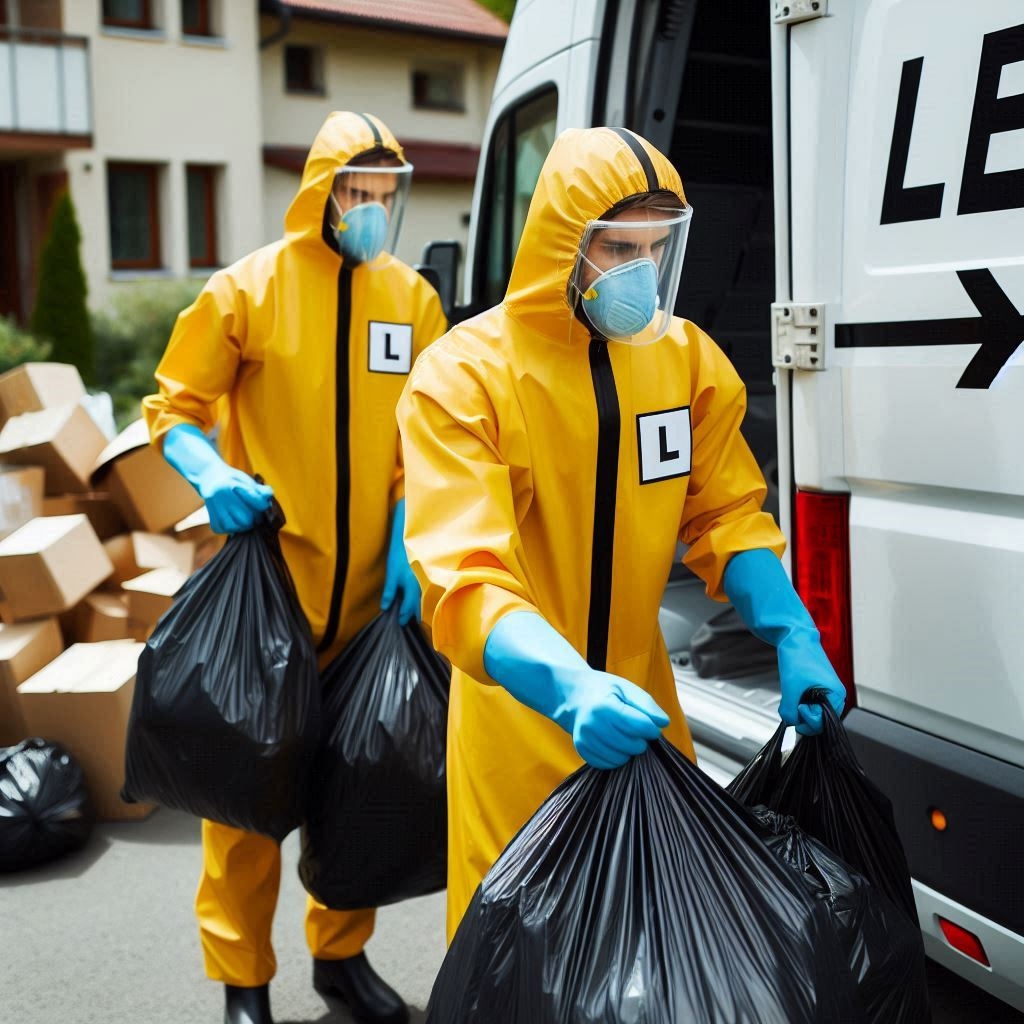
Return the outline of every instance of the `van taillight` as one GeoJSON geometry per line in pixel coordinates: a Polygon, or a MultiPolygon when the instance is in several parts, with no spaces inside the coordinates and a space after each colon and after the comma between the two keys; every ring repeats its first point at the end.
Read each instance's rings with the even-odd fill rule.
{"type": "Polygon", "coordinates": [[[849,520],[849,495],[799,491],[796,495],[793,563],[796,588],[819,630],[823,647],[848,692],[847,707],[852,706],[855,697],[853,675],[850,584],[849,520]]]}
{"type": "Polygon", "coordinates": [[[990,962],[980,940],[975,934],[944,918],[937,915],[937,920],[944,935],[951,946],[955,949],[986,967],[991,967],[990,962]]]}

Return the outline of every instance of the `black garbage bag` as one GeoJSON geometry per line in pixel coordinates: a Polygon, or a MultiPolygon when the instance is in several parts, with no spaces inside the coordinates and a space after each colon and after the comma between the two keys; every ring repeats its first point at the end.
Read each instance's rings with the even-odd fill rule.
{"type": "Polygon", "coordinates": [[[12,747],[0,748],[0,871],[9,872],[36,866],[79,849],[86,844],[94,825],[94,815],[81,766],[61,745],[38,738],[29,738],[12,747]]]}
{"type": "MultiPolygon", "coordinates": [[[[803,847],[792,837],[784,859],[798,867],[809,862],[815,870],[803,873],[806,882],[814,872],[828,880],[828,898],[858,989],[858,997],[870,1024],[922,1024],[930,1020],[924,947],[913,903],[909,869],[896,831],[890,802],[865,775],[855,757],[844,728],[828,704],[822,700],[824,725],[820,736],[802,738],[784,761],[781,749],[786,727],[782,725],[727,789],[748,807],[762,805],[793,821],[803,835],[803,847]],[[839,869],[864,882],[865,890],[843,896],[839,869]],[[852,914],[849,895],[862,900],[862,913],[852,914]],[[828,867],[825,855],[832,854],[838,867],[828,867]],[[819,842],[812,855],[808,842],[819,842]]],[[[767,841],[780,854],[785,848],[777,841],[767,841]]],[[[812,692],[808,699],[824,698],[812,692]]]]}
{"type": "Polygon", "coordinates": [[[285,518],[276,502],[255,530],[230,536],[220,552],[188,580],[158,624],[140,656],[127,737],[125,799],[150,801],[279,840],[302,822],[308,778],[320,730],[319,678],[311,634],[280,547],[278,532],[285,518]]]}
{"type": "Polygon", "coordinates": [[[711,1024],[799,1024],[803,1022],[861,1022],[846,961],[824,906],[807,892],[799,877],[763,843],[756,820],[664,740],[617,771],[582,768],[561,784],[508,845],[476,891],[436,979],[427,1011],[429,1024],[711,1024]]]}
{"type": "Polygon", "coordinates": [[[418,622],[400,626],[397,603],[370,622],[323,672],[324,734],[311,782],[309,807],[302,835],[299,875],[306,889],[325,905],[337,909],[376,907],[445,888],[447,867],[446,728],[450,667],[430,646],[418,622]]]}
{"type": "Polygon", "coordinates": [[[922,1024],[930,1020],[923,948],[919,928],[901,910],[818,841],[801,831],[792,817],[781,815],[762,806],[751,810],[762,826],[765,843],[784,861],[799,872],[809,891],[827,907],[855,982],[859,1004],[870,1024],[922,1024]]]}
{"type": "Polygon", "coordinates": [[[693,633],[690,648],[690,658],[694,669],[701,678],[719,678],[728,679],[756,673],[769,672],[777,668],[777,650],[753,635],[734,608],[727,608],[700,625],[693,633]]]}
{"type": "Polygon", "coordinates": [[[779,813],[792,816],[802,830],[818,840],[905,912],[917,926],[917,917],[908,862],[896,829],[891,802],[863,772],[843,727],[821,691],[812,691],[806,698],[823,704],[823,732],[817,736],[802,737],[783,764],[782,745],[786,727],[782,724],[771,739],[727,788],[746,806],[762,804],[779,813]]]}

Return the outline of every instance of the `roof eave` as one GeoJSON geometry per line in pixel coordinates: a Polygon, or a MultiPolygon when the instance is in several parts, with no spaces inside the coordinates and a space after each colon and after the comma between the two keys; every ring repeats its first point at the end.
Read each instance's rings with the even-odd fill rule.
{"type": "Polygon", "coordinates": [[[292,18],[322,22],[350,24],[404,34],[452,39],[497,47],[504,47],[507,37],[482,34],[407,23],[399,23],[391,19],[381,19],[339,12],[315,11],[308,8],[292,6],[285,0],[281,6],[288,8],[292,18]]]}

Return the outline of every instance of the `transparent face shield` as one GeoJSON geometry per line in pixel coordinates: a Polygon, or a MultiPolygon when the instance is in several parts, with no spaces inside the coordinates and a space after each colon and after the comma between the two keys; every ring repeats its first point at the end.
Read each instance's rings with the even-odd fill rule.
{"type": "Polygon", "coordinates": [[[584,231],[568,290],[570,304],[579,319],[607,340],[638,345],[651,344],[665,335],[671,322],[684,256],[692,207],[641,207],[623,211],[612,218],[590,222],[584,231]]]}
{"type": "Polygon", "coordinates": [[[396,247],[411,181],[412,165],[406,163],[400,166],[346,166],[336,171],[329,200],[330,208],[329,219],[340,251],[347,260],[356,264],[372,262],[382,251],[393,253],[396,247]]]}

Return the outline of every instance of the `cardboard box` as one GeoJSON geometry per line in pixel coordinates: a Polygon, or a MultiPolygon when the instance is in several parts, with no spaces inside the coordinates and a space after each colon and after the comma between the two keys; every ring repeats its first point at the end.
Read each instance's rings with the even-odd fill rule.
{"type": "Polygon", "coordinates": [[[141,625],[151,628],[171,606],[174,596],[188,579],[188,574],[172,568],[164,568],[150,571],[136,578],[125,582],[122,587],[128,593],[128,617],[136,626],[141,625]]]}
{"type": "Polygon", "coordinates": [[[0,461],[24,465],[42,466],[46,472],[45,493],[51,495],[89,491],[90,474],[97,458],[107,444],[106,436],[82,405],[72,404],[21,414],[7,421],[0,432],[0,461]]]}
{"type": "Polygon", "coordinates": [[[77,369],[73,365],[60,363],[30,362],[14,368],[0,375],[0,422],[25,413],[78,402],[86,393],[82,380],[77,369]]]}
{"type": "Polygon", "coordinates": [[[16,621],[58,613],[74,606],[111,574],[113,566],[87,518],[81,515],[36,518],[0,542],[0,588],[12,619],[16,621]]]}
{"type": "Polygon", "coordinates": [[[32,519],[43,514],[45,476],[43,468],[38,466],[28,466],[0,465],[0,540],[32,519]]]}
{"type": "Polygon", "coordinates": [[[92,478],[95,485],[109,491],[130,528],[156,532],[166,531],[203,504],[193,487],[165,461],[160,451],[150,445],[148,431],[141,418],[130,425],[100,453],[96,461],[92,478]]]}
{"type": "Polygon", "coordinates": [[[41,516],[50,516],[84,514],[88,517],[98,537],[102,540],[127,532],[128,528],[117,505],[106,492],[91,491],[85,493],[43,497],[41,516]]]}
{"type": "Polygon", "coordinates": [[[144,646],[129,640],[74,645],[18,687],[22,712],[30,734],[63,744],[81,765],[100,821],[145,817],[153,810],[153,804],[125,804],[119,795],[124,782],[125,743],[138,659],[144,646]]]}
{"type": "Polygon", "coordinates": [[[114,566],[114,572],[107,582],[108,586],[115,585],[119,587],[125,582],[154,569],[172,568],[186,574],[191,573],[195,554],[195,544],[188,541],[180,541],[171,536],[140,531],[133,532],[111,538],[104,542],[104,547],[114,566]]]}
{"type": "Polygon", "coordinates": [[[61,654],[63,648],[62,635],[56,619],[52,617],[19,624],[0,626],[0,747],[14,745],[30,735],[22,713],[17,687],[61,654]]]}
{"type": "Polygon", "coordinates": [[[132,634],[129,628],[127,594],[99,590],[89,595],[71,610],[61,617],[61,626],[68,643],[90,643],[131,638],[132,634]]]}

